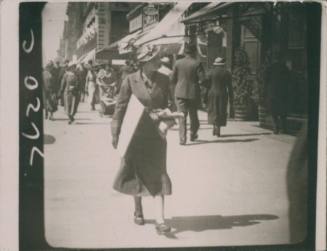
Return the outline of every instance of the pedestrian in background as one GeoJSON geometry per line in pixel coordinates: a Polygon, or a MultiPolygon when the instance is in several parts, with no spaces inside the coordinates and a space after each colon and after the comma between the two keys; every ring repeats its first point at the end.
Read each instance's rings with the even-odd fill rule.
{"type": "Polygon", "coordinates": [[[81,63],[79,64],[77,64],[76,70],[76,74],[79,80],[78,80],[80,83],[81,97],[81,101],[84,102],[85,98],[85,90],[86,80],[87,70],[83,64],[81,63]]]}
{"type": "Polygon", "coordinates": [[[86,77],[86,84],[85,89],[88,94],[88,102],[90,106],[90,108],[93,112],[95,110],[96,96],[97,85],[96,84],[96,72],[95,65],[94,67],[92,61],[89,61],[88,66],[88,71],[86,77]]]}
{"type": "Polygon", "coordinates": [[[201,102],[200,91],[200,87],[199,83],[204,75],[204,70],[201,63],[197,60],[196,55],[196,47],[192,45],[187,45],[189,46],[185,46],[185,52],[184,50],[185,57],[178,60],[173,68],[173,71],[171,79],[173,85],[175,85],[175,95],[177,110],[184,113],[184,117],[179,119],[179,130],[180,144],[185,146],[187,138],[186,139],[187,129],[186,125],[187,123],[187,115],[189,114],[191,126],[190,139],[192,141],[196,140],[198,137],[197,133],[200,125],[199,122],[197,111],[201,102]]]}
{"type": "Polygon", "coordinates": [[[59,94],[64,96],[64,103],[66,114],[68,115],[69,121],[68,123],[70,124],[74,121],[74,117],[77,112],[78,107],[80,99],[80,92],[81,94],[80,86],[81,86],[79,82],[75,72],[76,70],[76,66],[72,61],[68,66],[67,70],[64,75],[62,79],[60,92],[59,94]]]}
{"type": "Polygon", "coordinates": [[[290,72],[285,63],[284,63],[280,54],[274,53],[272,59],[272,63],[267,69],[265,73],[266,92],[266,96],[268,104],[268,108],[272,116],[274,131],[275,134],[279,134],[281,129],[283,133],[287,133],[287,118],[288,100],[289,96],[288,92],[289,88],[288,87],[291,81],[290,76],[290,72]]]}
{"type": "Polygon", "coordinates": [[[53,76],[52,76],[51,72],[53,65],[50,63],[48,63],[45,68],[43,72],[43,102],[45,110],[45,119],[53,120],[53,113],[58,110],[57,109],[57,95],[56,88],[53,76]]]}
{"type": "Polygon", "coordinates": [[[116,83],[117,79],[114,70],[110,64],[103,64],[101,68],[97,75],[96,83],[97,83],[99,91],[100,101],[104,96],[108,97],[113,98],[115,94],[116,90],[116,83]]]}
{"type": "Polygon", "coordinates": [[[130,60],[126,60],[126,64],[122,67],[121,72],[121,79],[122,81],[126,78],[125,77],[134,72],[135,72],[132,61],[130,60]]]}
{"type": "Polygon", "coordinates": [[[171,182],[166,170],[167,148],[167,143],[166,138],[161,136],[158,127],[161,119],[152,112],[158,109],[164,109],[168,107],[169,87],[169,78],[157,71],[161,65],[159,56],[160,48],[156,47],[139,54],[140,68],[137,72],[128,75],[123,81],[117,101],[116,107],[112,122],[112,142],[115,149],[117,147],[119,135],[129,101],[132,94],[145,106],[145,111],[143,114],[126,153],[122,159],[119,171],[114,183],[114,189],[120,192],[134,196],[135,209],[134,216],[134,222],[139,225],[144,225],[144,219],[142,205],[142,196],[153,196],[156,204],[156,229],[158,234],[163,234],[170,231],[170,227],[165,223],[164,212],[164,195],[169,195],[172,193],[171,188],[171,182]]]}
{"type": "Polygon", "coordinates": [[[58,93],[58,92],[60,88],[60,79],[59,81],[60,68],[59,61],[55,61],[53,64],[51,71],[52,79],[53,77],[53,82],[56,93],[58,93]]]}
{"type": "MultiPolygon", "coordinates": [[[[62,80],[65,73],[68,67],[69,61],[70,60],[65,60],[59,70],[58,78],[57,82],[58,86],[58,91],[60,91],[62,80]]],[[[59,97],[59,102],[61,106],[64,106],[64,97],[62,96],[59,97]]]]}
{"type": "Polygon", "coordinates": [[[233,116],[233,97],[232,80],[232,76],[230,72],[225,69],[225,62],[223,58],[217,57],[213,64],[214,68],[210,70],[207,76],[208,90],[209,88],[208,97],[208,109],[207,107],[208,115],[208,123],[213,125],[213,135],[220,136],[221,134],[221,127],[226,126],[227,122],[227,114],[228,100],[230,105],[230,115],[233,116]]]}

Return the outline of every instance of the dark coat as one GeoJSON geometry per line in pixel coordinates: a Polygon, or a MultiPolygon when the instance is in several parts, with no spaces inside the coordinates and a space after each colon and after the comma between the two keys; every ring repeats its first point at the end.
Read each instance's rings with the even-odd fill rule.
{"type": "Polygon", "coordinates": [[[209,72],[208,77],[209,90],[208,95],[208,124],[214,124],[218,126],[226,126],[227,120],[227,112],[228,98],[231,104],[233,103],[232,77],[230,72],[220,67],[215,67],[209,72]]]}
{"type": "Polygon", "coordinates": [[[60,68],[58,67],[52,67],[50,72],[52,76],[53,80],[54,87],[56,92],[58,92],[60,88],[60,79],[59,81],[60,68]]]}
{"type": "Polygon", "coordinates": [[[46,68],[43,72],[43,100],[45,109],[50,112],[54,112],[57,111],[57,97],[56,88],[53,77],[49,70],[47,69],[46,68]]]}
{"type": "Polygon", "coordinates": [[[199,83],[201,74],[203,74],[203,68],[200,62],[196,59],[192,57],[187,55],[186,57],[179,60],[178,59],[172,71],[171,81],[173,85],[176,85],[175,90],[175,97],[179,98],[188,99],[193,99],[200,100],[200,88],[199,83]]]}
{"type": "Polygon", "coordinates": [[[77,111],[77,108],[80,100],[80,96],[81,90],[80,91],[81,86],[78,78],[74,72],[70,71],[66,71],[66,72],[63,76],[61,83],[60,94],[64,93],[64,100],[65,110],[67,114],[67,115],[71,115],[74,116],[77,111]]]}
{"type": "Polygon", "coordinates": [[[171,183],[166,170],[166,140],[159,135],[158,128],[158,122],[152,120],[147,111],[154,109],[165,108],[168,106],[169,88],[169,78],[157,72],[152,80],[153,86],[151,89],[147,88],[145,81],[142,77],[140,71],[138,71],[127,76],[123,82],[119,94],[112,122],[112,133],[113,137],[119,137],[120,130],[129,100],[132,94],[144,105],[146,109],[142,116],[125,156],[122,158],[120,168],[114,182],[114,189],[125,194],[136,195],[144,195],[171,194],[171,183]]]}
{"type": "Polygon", "coordinates": [[[287,67],[281,63],[277,62],[268,67],[265,73],[266,93],[266,97],[268,108],[273,115],[286,115],[287,113],[288,100],[289,96],[288,91],[288,87],[290,83],[290,73],[287,67]]]}

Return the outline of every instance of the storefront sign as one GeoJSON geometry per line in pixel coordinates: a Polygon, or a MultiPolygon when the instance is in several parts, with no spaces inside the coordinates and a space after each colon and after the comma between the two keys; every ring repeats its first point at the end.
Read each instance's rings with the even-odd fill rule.
{"type": "Polygon", "coordinates": [[[159,14],[158,9],[152,4],[147,5],[149,6],[144,7],[143,11],[145,15],[152,16],[158,15],[159,14]]]}
{"type": "Polygon", "coordinates": [[[143,20],[143,28],[146,28],[153,25],[158,23],[159,21],[159,15],[144,15],[143,20]]]}
{"type": "Polygon", "coordinates": [[[142,28],[142,14],[141,14],[130,20],[129,27],[129,31],[132,32],[137,30],[141,28],[142,28]]]}
{"type": "Polygon", "coordinates": [[[144,29],[155,24],[159,22],[159,12],[157,8],[152,4],[150,4],[144,8],[143,11],[143,27],[144,29]]]}

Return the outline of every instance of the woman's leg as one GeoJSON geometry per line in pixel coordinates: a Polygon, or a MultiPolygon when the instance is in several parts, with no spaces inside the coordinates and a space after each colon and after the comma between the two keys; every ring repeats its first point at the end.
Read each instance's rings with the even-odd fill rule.
{"type": "Polygon", "coordinates": [[[140,196],[134,196],[135,211],[134,212],[134,220],[135,224],[140,225],[144,225],[143,209],[142,206],[142,197],[140,196]]]}
{"type": "Polygon", "coordinates": [[[156,222],[159,224],[164,223],[164,197],[163,195],[159,195],[154,197],[156,206],[155,204],[156,215],[155,213],[156,218],[156,222]]]}
{"type": "Polygon", "coordinates": [[[213,126],[212,135],[216,135],[217,128],[215,123],[214,125],[213,123],[213,126]]]}
{"type": "Polygon", "coordinates": [[[221,136],[221,127],[218,125],[216,128],[216,136],[219,137],[221,136]]]}
{"type": "Polygon", "coordinates": [[[171,228],[167,225],[165,224],[164,207],[164,196],[162,195],[160,196],[155,196],[156,212],[156,229],[158,234],[164,234],[170,232],[171,228]]]}
{"type": "Polygon", "coordinates": [[[142,197],[140,196],[134,196],[135,212],[136,215],[143,215],[142,202],[142,197]]]}

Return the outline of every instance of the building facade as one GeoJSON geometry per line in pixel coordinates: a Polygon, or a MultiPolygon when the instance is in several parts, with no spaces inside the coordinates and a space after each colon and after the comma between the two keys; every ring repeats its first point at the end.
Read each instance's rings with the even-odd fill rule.
{"type": "Polygon", "coordinates": [[[291,72],[292,78],[288,92],[289,99],[287,109],[291,126],[296,130],[300,127],[307,117],[307,102],[308,88],[307,77],[306,38],[307,26],[305,5],[297,3],[279,3],[275,5],[271,3],[248,3],[210,3],[183,20],[186,25],[186,32],[191,42],[197,45],[199,57],[208,70],[212,67],[212,63],[216,57],[222,57],[226,59],[227,68],[234,74],[240,66],[240,58],[245,57],[243,67],[248,69],[244,83],[241,88],[233,87],[236,92],[235,99],[241,96],[247,95],[250,104],[247,111],[249,119],[259,119],[263,127],[271,127],[271,119],[265,107],[265,101],[263,95],[265,88],[263,74],[265,70],[271,63],[273,53],[282,55],[285,62],[291,72]],[[240,89],[242,93],[237,93],[240,89]]]}
{"type": "Polygon", "coordinates": [[[57,54],[66,59],[79,62],[93,60],[93,61],[97,60],[97,52],[108,46],[113,42],[121,37],[128,32],[128,23],[125,17],[131,8],[130,5],[134,5],[127,2],[122,3],[120,2],[68,2],[66,13],[69,19],[64,26],[64,30],[62,38],[63,42],[62,42],[57,54]]]}

